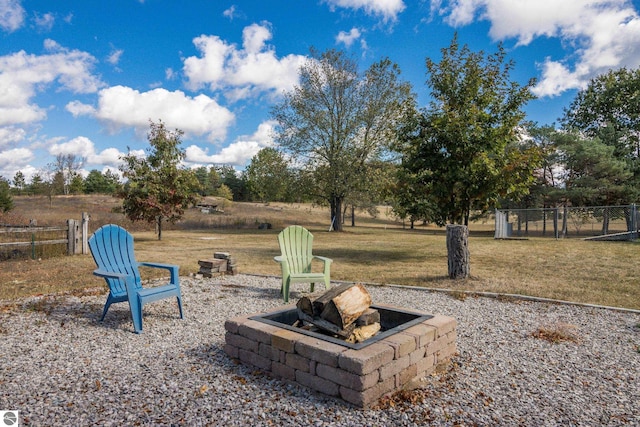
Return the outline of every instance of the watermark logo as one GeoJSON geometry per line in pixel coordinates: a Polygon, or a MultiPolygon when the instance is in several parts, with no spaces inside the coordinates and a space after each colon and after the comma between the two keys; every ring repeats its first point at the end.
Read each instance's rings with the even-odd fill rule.
{"type": "Polygon", "coordinates": [[[0,427],[19,427],[19,410],[12,410],[10,411],[0,411],[0,427]]]}

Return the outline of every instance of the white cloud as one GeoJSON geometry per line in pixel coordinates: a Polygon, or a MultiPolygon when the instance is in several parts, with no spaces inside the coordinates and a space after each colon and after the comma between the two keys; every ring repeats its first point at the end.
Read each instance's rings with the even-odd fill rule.
{"type": "Polygon", "coordinates": [[[31,102],[37,93],[43,91],[49,86],[55,83],[62,89],[77,93],[95,93],[102,84],[99,79],[90,73],[95,63],[95,58],[87,53],[76,50],[67,50],[51,40],[45,40],[45,47],[52,53],[44,55],[34,55],[21,51],[8,55],[0,56],[0,126],[32,122],[42,120],[46,117],[46,110],[31,102]]]}
{"type": "MultiPolygon", "coordinates": [[[[123,162],[119,159],[126,154],[115,148],[108,148],[96,154],[94,143],[88,137],[80,136],[65,142],[51,145],[48,150],[51,155],[56,156],[60,154],[66,155],[69,154],[83,157],[86,161],[86,165],[101,165],[116,168],[123,162]]],[[[144,155],[144,150],[136,151],[137,155],[144,155]]]]}
{"type": "Polygon", "coordinates": [[[0,0],[0,28],[8,32],[12,32],[17,30],[23,25],[25,17],[25,11],[21,4],[20,0],[0,0]]]}
{"type": "Polygon", "coordinates": [[[33,152],[26,148],[15,148],[0,152],[0,169],[4,169],[8,166],[25,165],[34,158],[33,152]]]}
{"type": "Polygon", "coordinates": [[[399,14],[405,9],[405,3],[401,0],[324,0],[334,9],[337,7],[352,9],[356,10],[360,9],[364,9],[365,13],[375,16],[381,16],[386,21],[396,21],[399,14]]]}
{"type": "Polygon", "coordinates": [[[345,47],[350,47],[354,41],[358,40],[361,36],[360,30],[356,28],[352,28],[349,32],[342,31],[341,30],[336,38],[336,43],[344,43],[345,47]]]}
{"type": "Polygon", "coordinates": [[[223,16],[229,18],[229,20],[233,20],[236,16],[236,7],[237,6],[233,5],[227,9],[223,11],[223,16]]]}
{"type": "Polygon", "coordinates": [[[253,24],[243,29],[243,48],[239,49],[234,45],[227,43],[216,36],[201,35],[193,40],[194,44],[200,53],[198,57],[194,56],[186,58],[184,62],[183,72],[187,79],[186,86],[193,91],[208,86],[211,91],[223,90],[228,98],[235,100],[248,97],[257,93],[279,93],[283,91],[292,89],[298,81],[298,71],[307,58],[300,55],[288,55],[282,58],[277,57],[273,48],[265,43],[272,38],[271,30],[267,24],[261,25],[253,24]]]}
{"type": "Polygon", "coordinates": [[[98,104],[97,108],[75,101],[67,105],[67,110],[76,115],[89,114],[106,124],[112,132],[116,132],[125,127],[133,127],[141,135],[145,135],[149,128],[149,120],[157,121],[161,120],[170,128],[177,128],[182,130],[188,135],[206,136],[211,141],[222,140],[226,135],[227,129],[233,122],[235,118],[234,114],[220,105],[213,99],[205,95],[190,97],[179,91],[171,92],[161,88],[154,89],[146,92],[141,92],[125,86],[114,86],[100,91],[98,104]]]}
{"type": "Polygon", "coordinates": [[[112,47],[112,50],[107,59],[107,63],[108,62],[113,65],[117,65],[119,62],[123,53],[124,53],[124,50],[120,49],[116,49],[115,47],[112,47]]]}
{"type": "Polygon", "coordinates": [[[627,0],[543,0],[432,0],[432,10],[436,10],[453,26],[468,25],[476,19],[487,20],[491,22],[490,35],[495,40],[516,39],[519,46],[530,44],[537,37],[551,37],[559,39],[568,51],[565,58],[547,58],[540,66],[542,75],[534,91],[539,96],[555,96],[567,90],[584,88],[590,79],[611,69],[623,67],[635,68],[640,65],[640,18],[631,1],[627,0]]]}
{"type": "Polygon", "coordinates": [[[224,148],[217,154],[209,154],[208,150],[204,150],[196,145],[189,146],[185,151],[186,155],[185,161],[189,163],[204,164],[226,164],[239,166],[243,166],[263,148],[273,146],[274,144],[272,135],[275,122],[271,121],[267,121],[260,124],[257,130],[251,135],[239,137],[235,142],[224,148]]]}
{"type": "Polygon", "coordinates": [[[51,13],[46,13],[43,15],[36,13],[34,20],[36,27],[41,31],[47,32],[52,30],[55,23],[55,16],[51,13]]]}
{"type": "Polygon", "coordinates": [[[0,127],[0,148],[14,145],[24,140],[26,136],[26,132],[24,129],[16,127],[9,126],[7,127],[0,127]]]}
{"type": "Polygon", "coordinates": [[[83,115],[93,115],[97,112],[94,107],[90,105],[84,104],[79,101],[71,101],[66,105],[65,109],[71,113],[75,117],[83,115]]]}

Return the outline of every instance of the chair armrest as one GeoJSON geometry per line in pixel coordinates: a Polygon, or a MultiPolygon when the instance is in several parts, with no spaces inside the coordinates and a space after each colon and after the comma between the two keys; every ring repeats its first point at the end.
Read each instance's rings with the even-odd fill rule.
{"type": "Polygon", "coordinates": [[[99,277],[109,278],[122,279],[126,279],[129,275],[122,273],[108,271],[106,270],[97,269],[93,271],[93,274],[99,277]]]}
{"type": "Polygon", "coordinates": [[[286,261],[286,258],[283,256],[275,256],[274,259],[275,262],[282,263],[286,261]]]}
{"type": "Polygon", "coordinates": [[[322,256],[318,256],[314,255],[313,257],[316,259],[320,260],[326,263],[332,263],[333,261],[332,259],[322,256]]]}
{"type": "Polygon", "coordinates": [[[177,284],[179,275],[179,266],[177,265],[161,263],[149,262],[139,262],[138,265],[148,267],[165,269],[170,271],[171,283],[177,284]]]}

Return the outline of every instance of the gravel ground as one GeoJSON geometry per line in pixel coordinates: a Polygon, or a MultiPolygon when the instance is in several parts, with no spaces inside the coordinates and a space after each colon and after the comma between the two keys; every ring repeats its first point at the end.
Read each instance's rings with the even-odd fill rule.
{"type": "MultiPolygon", "coordinates": [[[[223,353],[225,319],[270,310],[280,305],[279,279],[241,275],[209,279],[182,278],[185,319],[179,320],[175,300],[145,305],[144,334],[135,335],[126,303],[112,306],[103,324],[98,321],[105,299],[105,294],[32,298],[0,305],[0,410],[20,410],[21,425],[118,426],[124,425],[319,426],[553,426],[640,425],[640,315],[596,308],[479,297],[457,299],[442,293],[394,287],[367,286],[374,301],[455,317],[458,322],[458,352],[447,372],[429,377],[424,388],[383,400],[377,408],[363,410],[238,365],[223,353]],[[540,336],[565,338],[554,344],[540,336]]],[[[298,298],[305,285],[294,285],[291,298],[298,298]]]]}

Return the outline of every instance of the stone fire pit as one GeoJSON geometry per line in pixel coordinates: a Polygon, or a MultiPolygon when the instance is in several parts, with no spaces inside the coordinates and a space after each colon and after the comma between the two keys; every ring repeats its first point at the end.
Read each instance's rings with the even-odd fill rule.
{"type": "Polygon", "coordinates": [[[431,315],[380,304],[373,306],[380,311],[382,329],[379,334],[361,343],[351,344],[336,338],[291,326],[297,320],[295,305],[286,306],[272,312],[229,319],[225,322],[226,340],[225,351],[227,355],[285,380],[292,381],[327,395],[339,398],[359,407],[369,407],[385,395],[412,385],[425,376],[448,363],[456,351],[456,320],[442,315],[431,315]]]}

